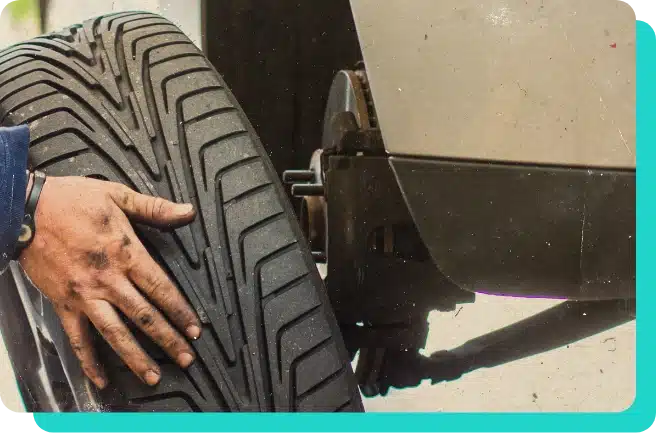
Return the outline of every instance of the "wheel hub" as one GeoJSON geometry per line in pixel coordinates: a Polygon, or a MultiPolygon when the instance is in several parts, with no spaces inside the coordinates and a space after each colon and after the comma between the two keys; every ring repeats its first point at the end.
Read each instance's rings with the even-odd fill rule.
{"type": "Polygon", "coordinates": [[[308,170],[288,170],[283,175],[283,181],[292,184],[292,195],[301,198],[300,212],[299,217],[301,226],[313,252],[313,256],[318,263],[327,263],[327,204],[324,194],[324,168],[322,164],[322,157],[324,150],[336,147],[348,132],[371,128],[376,126],[376,120],[365,71],[361,69],[356,71],[350,70],[344,70],[337,73],[330,88],[324,116],[323,130],[321,147],[314,152],[308,170]]]}

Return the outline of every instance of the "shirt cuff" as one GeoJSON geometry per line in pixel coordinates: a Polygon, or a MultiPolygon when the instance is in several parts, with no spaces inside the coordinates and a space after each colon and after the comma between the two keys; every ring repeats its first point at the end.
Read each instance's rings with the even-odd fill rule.
{"type": "Polygon", "coordinates": [[[0,128],[0,271],[4,271],[12,257],[24,216],[27,182],[27,177],[26,173],[30,134],[28,126],[23,125],[18,127],[0,128]]]}

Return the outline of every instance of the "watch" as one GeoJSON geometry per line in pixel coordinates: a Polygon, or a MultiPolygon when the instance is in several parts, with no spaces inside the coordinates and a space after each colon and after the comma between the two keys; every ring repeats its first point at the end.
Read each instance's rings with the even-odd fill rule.
{"type": "Polygon", "coordinates": [[[39,171],[35,171],[32,173],[34,177],[31,190],[26,201],[24,218],[20,230],[19,237],[16,244],[14,255],[14,260],[18,259],[23,250],[27,248],[32,242],[36,233],[35,220],[35,215],[39,199],[46,180],[46,175],[39,171]]]}

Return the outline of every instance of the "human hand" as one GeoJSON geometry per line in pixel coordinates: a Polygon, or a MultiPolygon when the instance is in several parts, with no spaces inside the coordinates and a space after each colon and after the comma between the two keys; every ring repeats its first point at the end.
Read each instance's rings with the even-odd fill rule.
{"type": "Polygon", "coordinates": [[[36,231],[33,243],[21,253],[20,263],[36,287],[52,302],[85,373],[98,388],[104,388],[108,381],[94,351],[89,326],[90,321],[131,370],[148,385],[156,385],[162,377],[159,366],[145,353],[120,317],[116,309],[121,311],[183,368],[187,368],[194,360],[194,350],[164,315],[190,338],[197,339],[201,331],[197,315],[165,273],[151,257],[132,229],[128,218],[162,228],[178,227],[192,221],[196,214],[192,205],[172,203],[163,199],[139,194],[120,184],[79,177],[49,177],[44,186],[35,215],[36,231]]]}

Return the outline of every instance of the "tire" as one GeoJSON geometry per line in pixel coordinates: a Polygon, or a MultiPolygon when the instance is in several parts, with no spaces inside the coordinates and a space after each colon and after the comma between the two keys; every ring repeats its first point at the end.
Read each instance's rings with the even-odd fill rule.
{"type": "MultiPolygon", "coordinates": [[[[200,214],[192,225],[167,233],[136,226],[140,238],[198,312],[204,327],[201,338],[193,343],[198,359],[186,372],[180,369],[132,326],[143,347],[162,367],[162,381],[154,388],[141,383],[97,335],[97,348],[110,380],[110,386],[90,400],[98,404],[92,407],[79,396],[81,388],[89,391],[88,383],[83,384],[77,363],[62,363],[68,387],[76,402],[69,410],[150,411],[361,411],[362,406],[345,349],[323,285],[284,192],[258,138],[220,76],[203,55],[180,30],[164,18],[147,12],[110,14],[12,47],[0,53],[0,112],[2,125],[30,124],[31,134],[30,165],[52,176],[77,175],[124,183],[137,191],[195,205],[200,214]]],[[[56,351],[58,359],[70,359],[70,349],[56,320],[44,313],[48,306],[36,308],[33,288],[28,296],[21,296],[28,315],[37,316],[35,336],[49,352],[56,351]]],[[[16,266],[12,267],[14,290],[30,285],[16,266]]]]}

